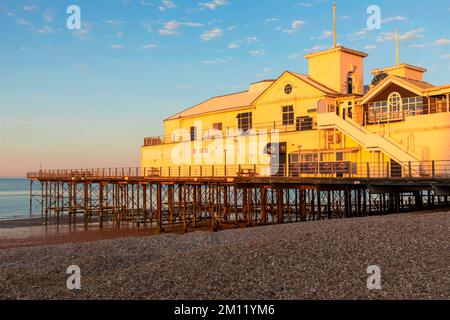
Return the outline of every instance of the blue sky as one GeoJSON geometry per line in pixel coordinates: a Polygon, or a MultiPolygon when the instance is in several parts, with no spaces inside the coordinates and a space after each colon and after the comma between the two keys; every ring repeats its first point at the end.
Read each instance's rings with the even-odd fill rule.
{"type": "MultiPolygon", "coordinates": [[[[162,134],[162,120],[179,111],[215,95],[245,90],[250,83],[263,79],[277,78],[285,69],[307,74],[307,66],[303,54],[332,46],[331,0],[204,0],[192,1],[170,0],[76,0],[66,1],[26,0],[0,0],[0,176],[23,176],[26,171],[41,168],[137,166],[139,162],[139,150],[143,137],[162,134]],[[77,31],[66,29],[67,7],[74,4],[81,8],[82,29],[77,31]]],[[[426,80],[435,84],[450,83],[450,0],[410,1],[364,1],[337,0],[338,12],[338,41],[341,45],[369,53],[366,63],[366,83],[371,81],[369,70],[395,64],[395,54],[392,33],[395,27],[399,28],[401,61],[428,68],[426,80]],[[383,21],[381,30],[368,31],[366,25],[368,6],[374,4],[380,7],[383,21]]]]}

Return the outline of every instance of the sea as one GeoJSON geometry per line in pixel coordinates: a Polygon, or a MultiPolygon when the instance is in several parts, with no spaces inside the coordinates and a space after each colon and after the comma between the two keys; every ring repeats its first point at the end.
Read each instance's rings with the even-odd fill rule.
{"type": "MultiPolygon", "coordinates": [[[[0,220],[7,220],[25,218],[30,218],[29,185],[29,181],[26,179],[0,179],[0,220]]],[[[34,211],[38,211],[37,209],[34,211]]]]}

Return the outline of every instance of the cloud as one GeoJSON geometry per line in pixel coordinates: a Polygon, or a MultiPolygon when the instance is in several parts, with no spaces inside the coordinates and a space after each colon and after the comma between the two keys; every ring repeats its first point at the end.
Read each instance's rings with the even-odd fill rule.
{"type": "Polygon", "coordinates": [[[28,12],[33,11],[35,11],[37,8],[37,6],[29,5],[25,5],[23,8],[23,10],[28,12]]]}
{"type": "Polygon", "coordinates": [[[400,16],[397,16],[393,17],[389,17],[381,20],[381,22],[382,24],[396,21],[406,21],[407,19],[406,17],[400,16]]]}
{"type": "Polygon", "coordinates": [[[115,44],[110,47],[113,49],[117,49],[115,50],[124,49],[125,47],[125,45],[121,44],[115,44]]]}
{"type": "Polygon", "coordinates": [[[420,49],[425,48],[428,46],[424,44],[413,44],[415,45],[411,45],[408,47],[413,48],[420,49]]]}
{"type": "MultiPolygon", "coordinates": [[[[399,35],[399,40],[404,41],[409,41],[411,40],[423,38],[422,32],[423,33],[426,29],[424,28],[418,28],[399,35]]],[[[378,37],[377,42],[395,41],[395,34],[394,32],[390,32],[388,33],[383,33],[378,37]]]]}
{"type": "Polygon", "coordinates": [[[145,44],[147,45],[142,45],[141,48],[145,49],[160,48],[164,47],[165,46],[154,44],[145,44]]]}
{"type": "Polygon", "coordinates": [[[223,64],[227,62],[232,60],[232,58],[231,57],[227,57],[225,58],[219,58],[212,60],[205,60],[201,62],[204,64],[223,64]]]}
{"type": "Polygon", "coordinates": [[[16,24],[24,26],[27,26],[31,25],[31,22],[23,18],[17,16],[13,13],[11,12],[6,12],[6,15],[10,17],[15,20],[16,24]]]}
{"type": "Polygon", "coordinates": [[[269,19],[265,19],[264,23],[266,24],[274,22],[277,22],[278,20],[278,18],[267,18],[269,19]]]}
{"type": "Polygon", "coordinates": [[[319,45],[315,46],[311,48],[304,49],[305,52],[312,52],[321,51],[329,48],[328,46],[324,45],[319,45]]]}
{"type": "Polygon", "coordinates": [[[282,32],[288,34],[292,34],[297,32],[302,26],[306,24],[304,21],[300,20],[293,20],[291,24],[291,28],[289,29],[282,29],[282,32]]]}
{"type": "Polygon", "coordinates": [[[57,32],[51,27],[49,26],[45,26],[37,30],[38,33],[43,34],[49,34],[57,32]]]}
{"type": "Polygon", "coordinates": [[[201,23],[187,22],[183,23],[176,20],[172,20],[165,23],[163,28],[159,30],[159,33],[164,36],[170,36],[176,34],[178,29],[182,26],[193,27],[200,27],[204,25],[201,23]]]}
{"type": "Polygon", "coordinates": [[[377,46],[375,45],[368,45],[364,47],[364,49],[370,51],[368,50],[373,50],[377,48],[377,46]]]}
{"type": "Polygon", "coordinates": [[[240,45],[236,42],[232,42],[228,44],[228,48],[231,49],[235,49],[240,47],[240,45]]]}
{"type": "Polygon", "coordinates": [[[308,8],[313,6],[312,3],[305,2],[301,2],[297,4],[296,3],[296,7],[308,7],[308,8]]]}
{"type": "Polygon", "coordinates": [[[263,56],[265,53],[265,51],[263,50],[250,50],[249,53],[252,57],[263,56]]]}
{"type": "Polygon", "coordinates": [[[193,87],[192,85],[186,84],[179,84],[178,83],[177,88],[182,89],[192,89],[193,87]]]}
{"type": "Polygon", "coordinates": [[[53,21],[54,19],[54,15],[53,11],[49,10],[46,10],[43,14],[43,18],[45,21],[45,22],[49,23],[53,21]]]}
{"type": "Polygon", "coordinates": [[[113,27],[115,27],[120,26],[124,24],[124,20],[121,18],[119,19],[110,19],[106,21],[107,24],[113,27]]]}
{"type": "Polygon", "coordinates": [[[311,37],[312,40],[316,39],[321,40],[326,39],[332,36],[333,34],[333,32],[328,30],[324,30],[321,35],[315,37],[311,37]]]}
{"type": "Polygon", "coordinates": [[[145,29],[144,30],[148,32],[152,32],[152,21],[150,20],[145,20],[140,23],[141,27],[145,29]]]}
{"type": "Polygon", "coordinates": [[[210,41],[219,37],[223,34],[223,30],[219,28],[216,28],[209,31],[207,31],[201,34],[201,39],[206,42],[209,41],[210,41]]]}
{"type": "Polygon", "coordinates": [[[450,59],[450,54],[445,54],[447,55],[443,55],[439,58],[442,60],[450,59]]]}
{"type": "Polygon", "coordinates": [[[79,39],[83,41],[92,39],[92,36],[91,36],[94,25],[91,23],[87,21],[83,21],[82,25],[82,29],[76,30],[78,29],[73,30],[72,33],[75,36],[79,39]]]}
{"type": "Polygon", "coordinates": [[[226,0],[212,0],[211,2],[201,3],[199,3],[200,7],[203,9],[216,10],[218,7],[227,5],[230,3],[226,0]]]}
{"type": "Polygon", "coordinates": [[[262,77],[268,75],[272,70],[271,68],[267,67],[265,67],[262,72],[256,74],[257,77],[262,77]]]}
{"type": "Polygon", "coordinates": [[[163,0],[162,3],[162,5],[157,8],[162,12],[164,12],[170,9],[174,9],[178,6],[171,0],[163,0]]]}
{"type": "Polygon", "coordinates": [[[435,42],[435,45],[443,46],[444,45],[449,45],[450,43],[450,39],[447,39],[443,38],[438,40],[435,42]]]}

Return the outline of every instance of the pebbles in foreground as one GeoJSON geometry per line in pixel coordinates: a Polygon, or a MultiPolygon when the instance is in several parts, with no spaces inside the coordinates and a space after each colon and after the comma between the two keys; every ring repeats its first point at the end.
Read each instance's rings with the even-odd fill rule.
{"type": "Polygon", "coordinates": [[[333,220],[231,230],[216,233],[196,232],[183,235],[170,234],[158,236],[119,239],[81,243],[0,250],[0,299],[7,299],[450,299],[450,213],[418,213],[342,220],[333,220]],[[81,272],[81,291],[67,290],[66,282],[69,275],[65,272],[70,265],[79,265],[81,272]],[[382,290],[368,290],[367,285],[367,268],[372,265],[380,266],[382,290]]]}

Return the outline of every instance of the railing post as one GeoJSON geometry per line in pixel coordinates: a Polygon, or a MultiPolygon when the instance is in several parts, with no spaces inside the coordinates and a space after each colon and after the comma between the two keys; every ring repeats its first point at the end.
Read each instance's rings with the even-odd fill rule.
{"type": "Polygon", "coordinates": [[[435,178],[436,174],[435,169],[435,160],[433,160],[432,163],[432,178],[435,178]]]}
{"type": "Polygon", "coordinates": [[[213,164],[212,169],[212,178],[214,178],[215,174],[214,170],[215,172],[215,167],[213,164]]]}
{"type": "Polygon", "coordinates": [[[193,176],[192,175],[192,168],[193,167],[189,166],[189,177],[193,176]]]}
{"type": "Polygon", "coordinates": [[[412,172],[411,161],[409,161],[408,164],[408,173],[410,178],[412,178],[412,172]]]}
{"type": "Polygon", "coordinates": [[[201,164],[200,169],[200,177],[203,177],[203,167],[201,164]]]}
{"type": "Polygon", "coordinates": [[[370,164],[371,163],[367,162],[367,178],[370,178],[370,164]]]}
{"type": "Polygon", "coordinates": [[[386,177],[389,178],[391,176],[390,171],[389,161],[388,163],[387,161],[386,166],[386,177]]]}
{"type": "Polygon", "coordinates": [[[178,177],[181,177],[181,166],[179,166],[178,175],[178,177]]]}
{"type": "Polygon", "coordinates": [[[169,165],[168,170],[168,176],[170,179],[171,175],[171,168],[169,165]]]}

